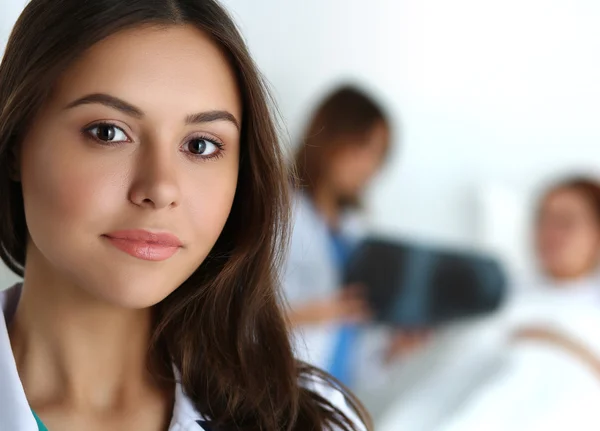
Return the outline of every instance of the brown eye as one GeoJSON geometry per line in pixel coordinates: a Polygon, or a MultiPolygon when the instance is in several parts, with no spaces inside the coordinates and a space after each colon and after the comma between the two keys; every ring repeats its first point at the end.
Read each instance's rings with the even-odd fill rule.
{"type": "Polygon", "coordinates": [[[98,124],[87,129],[87,132],[94,138],[101,141],[109,143],[114,142],[118,142],[129,141],[128,137],[123,130],[116,126],[109,124],[98,124]]]}
{"type": "Polygon", "coordinates": [[[187,144],[188,150],[193,154],[201,156],[210,156],[214,154],[219,151],[220,145],[207,139],[199,138],[190,140],[187,144]]]}

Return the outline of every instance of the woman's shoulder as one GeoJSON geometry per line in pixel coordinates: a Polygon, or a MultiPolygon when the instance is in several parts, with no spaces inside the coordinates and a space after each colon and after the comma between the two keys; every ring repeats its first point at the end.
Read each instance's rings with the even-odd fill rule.
{"type": "MultiPolygon", "coordinates": [[[[367,428],[363,421],[360,419],[358,414],[352,406],[347,395],[338,387],[334,383],[327,380],[323,377],[316,375],[305,375],[299,380],[302,386],[326,400],[336,409],[352,422],[356,431],[366,431],[367,428]]],[[[335,428],[333,431],[337,431],[335,428]]]]}
{"type": "Polygon", "coordinates": [[[297,192],[294,196],[292,217],[291,242],[291,248],[290,250],[292,254],[300,252],[304,259],[314,253],[316,248],[318,254],[322,254],[323,250],[327,248],[327,244],[326,240],[328,231],[327,226],[325,222],[316,211],[309,199],[304,193],[297,192]]]}

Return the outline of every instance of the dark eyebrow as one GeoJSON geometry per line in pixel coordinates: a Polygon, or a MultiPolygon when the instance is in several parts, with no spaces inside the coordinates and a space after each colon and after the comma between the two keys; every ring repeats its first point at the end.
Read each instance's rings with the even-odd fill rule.
{"type": "Polygon", "coordinates": [[[65,109],[70,109],[79,106],[89,104],[101,104],[120,111],[127,115],[137,118],[142,118],[144,115],[143,111],[135,106],[116,97],[101,93],[95,93],[83,97],[69,104],[65,109]]]}
{"type": "MultiPolygon", "coordinates": [[[[89,104],[100,104],[120,111],[127,115],[137,118],[144,118],[144,112],[139,108],[119,98],[103,93],[95,93],[83,97],[69,104],[65,109],[70,109],[79,106],[89,104]]],[[[218,121],[227,121],[233,123],[239,131],[240,125],[234,115],[227,111],[218,110],[214,110],[190,115],[188,115],[185,120],[186,124],[191,124],[206,123],[218,121]]]]}
{"type": "Polygon", "coordinates": [[[239,131],[240,125],[234,115],[229,112],[220,110],[214,110],[195,114],[187,116],[186,120],[186,124],[190,124],[205,123],[219,121],[226,121],[230,122],[234,124],[239,131]]]}

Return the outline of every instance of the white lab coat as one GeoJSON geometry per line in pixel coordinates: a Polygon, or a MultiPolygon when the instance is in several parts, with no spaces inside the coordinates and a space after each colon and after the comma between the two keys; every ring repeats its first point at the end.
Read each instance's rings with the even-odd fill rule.
{"type": "MultiPolygon", "coordinates": [[[[331,248],[329,231],[326,222],[318,213],[308,198],[301,194],[297,194],[294,204],[294,220],[290,249],[284,271],[283,280],[284,292],[291,308],[309,302],[330,297],[340,288],[342,280],[340,272],[331,248]]],[[[385,368],[381,362],[381,352],[389,336],[387,328],[368,325],[361,330],[352,361],[353,377],[357,385],[363,385],[366,381],[370,387],[385,379],[385,368]]],[[[319,368],[327,370],[331,363],[340,326],[339,322],[314,325],[305,325],[296,329],[294,333],[295,348],[297,357],[319,368]]],[[[343,235],[357,244],[367,233],[366,224],[358,213],[348,212],[342,218],[340,229],[343,235]]]]}

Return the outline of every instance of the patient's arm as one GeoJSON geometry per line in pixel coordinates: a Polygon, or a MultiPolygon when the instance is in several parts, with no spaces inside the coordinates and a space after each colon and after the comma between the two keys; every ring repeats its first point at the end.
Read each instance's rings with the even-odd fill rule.
{"type": "Polygon", "coordinates": [[[519,329],[514,333],[513,338],[514,342],[527,341],[536,341],[546,343],[572,355],[574,359],[577,359],[590,368],[598,377],[600,382],[600,359],[585,346],[574,339],[551,329],[538,326],[527,326],[519,329]]]}

